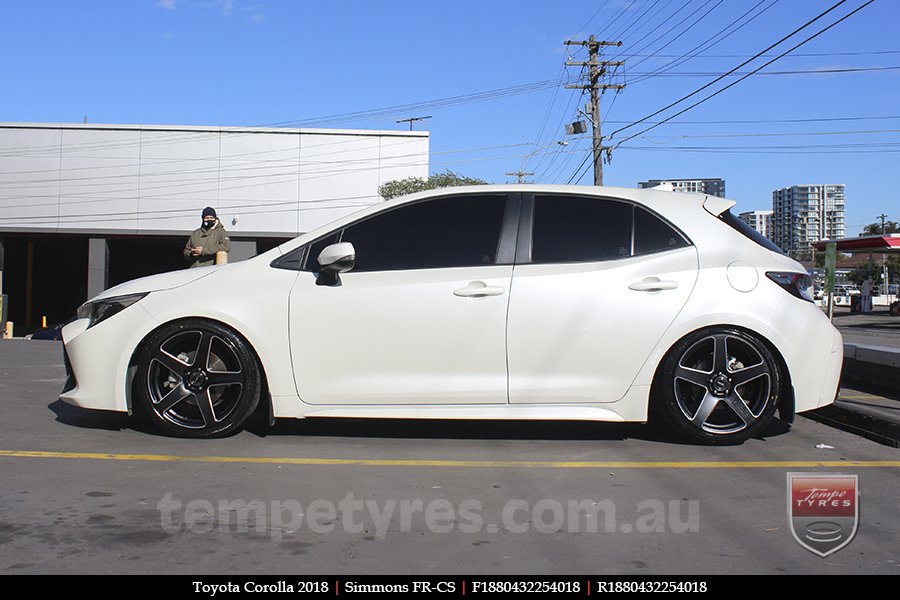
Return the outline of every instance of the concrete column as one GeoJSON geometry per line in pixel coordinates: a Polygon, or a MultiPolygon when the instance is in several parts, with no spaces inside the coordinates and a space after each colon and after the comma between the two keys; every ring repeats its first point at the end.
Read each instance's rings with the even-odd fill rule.
{"type": "Polygon", "coordinates": [[[88,249],[88,267],[87,290],[87,299],[91,298],[108,288],[108,279],[109,251],[106,238],[90,238],[88,249]]]}
{"type": "Polygon", "coordinates": [[[4,255],[3,238],[0,236],[0,338],[5,337],[5,324],[7,320],[8,307],[3,294],[3,281],[4,255]]]}
{"type": "Polygon", "coordinates": [[[230,251],[228,254],[228,262],[231,263],[251,258],[257,254],[256,240],[243,240],[237,241],[232,238],[230,251]]]}

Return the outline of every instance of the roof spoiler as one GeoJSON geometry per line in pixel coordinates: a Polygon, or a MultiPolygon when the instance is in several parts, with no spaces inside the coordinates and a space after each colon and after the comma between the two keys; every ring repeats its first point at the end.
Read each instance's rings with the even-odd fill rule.
{"type": "Polygon", "coordinates": [[[706,196],[703,205],[704,209],[712,215],[717,217],[734,206],[736,201],[731,200],[715,196],[706,196]]]}

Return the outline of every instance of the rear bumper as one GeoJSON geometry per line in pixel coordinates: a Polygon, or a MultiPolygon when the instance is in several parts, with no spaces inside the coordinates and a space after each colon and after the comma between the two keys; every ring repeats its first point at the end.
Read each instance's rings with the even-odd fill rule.
{"type": "Polygon", "coordinates": [[[800,413],[833,403],[837,395],[843,360],[843,341],[841,335],[816,305],[799,299],[787,298],[780,305],[773,320],[769,335],[770,340],[775,344],[785,361],[794,390],[795,412],[800,413]]]}

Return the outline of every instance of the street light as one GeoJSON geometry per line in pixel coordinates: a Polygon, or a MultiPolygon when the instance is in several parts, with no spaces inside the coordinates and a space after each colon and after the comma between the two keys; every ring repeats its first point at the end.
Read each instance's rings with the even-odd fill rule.
{"type": "Polygon", "coordinates": [[[521,165],[519,170],[515,172],[507,172],[506,176],[516,176],[518,184],[526,183],[523,178],[526,176],[532,176],[536,173],[523,171],[529,158],[544,149],[555,146],[566,146],[570,144],[566,141],[555,141],[553,143],[537,147],[523,157],[521,165]]]}

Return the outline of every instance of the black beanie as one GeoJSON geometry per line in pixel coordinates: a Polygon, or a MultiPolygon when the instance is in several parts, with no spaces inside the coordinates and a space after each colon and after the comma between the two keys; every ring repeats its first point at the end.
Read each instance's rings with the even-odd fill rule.
{"type": "Polygon", "coordinates": [[[217,217],[216,211],[211,207],[206,207],[202,212],[202,217],[204,218],[208,216],[217,217]]]}

